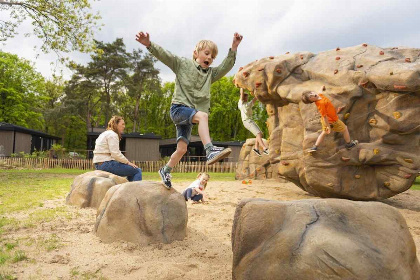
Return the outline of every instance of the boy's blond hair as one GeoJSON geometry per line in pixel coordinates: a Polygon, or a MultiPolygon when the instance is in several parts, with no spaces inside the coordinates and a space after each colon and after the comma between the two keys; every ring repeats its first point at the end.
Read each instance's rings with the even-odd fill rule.
{"type": "MultiPolygon", "coordinates": [[[[208,173],[204,172],[200,173],[199,173],[197,177],[198,180],[202,175],[204,175],[208,177],[208,180],[207,181],[209,180],[210,179],[210,175],[208,173]]],[[[207,184],[207,182],[206,183],[204,185],[204,190],[206,188],[207,184]]]]}
{"type": "Polygon", "coordinates": [[[213,59],[215,59],[218,53],[218,49],[216,44],[213,42],[209,40],[202,40],[198,42],[193,53],[193,59],[195,60],[197,57],[196,52],[198,55],[198,52],[206,48],[207,47],[210,49],[213,59]]]}

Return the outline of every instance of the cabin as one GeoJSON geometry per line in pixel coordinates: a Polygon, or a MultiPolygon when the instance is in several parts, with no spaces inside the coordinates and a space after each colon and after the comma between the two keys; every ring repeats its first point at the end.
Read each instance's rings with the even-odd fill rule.
{"type": "Polygon", "coordinates": [[[62,139],[59,137],[50,135],[46,133],[40,131],[34,130],[4,122],[0,122],[0,157],[9,157],[13,154],[22,152],[27,153],[31,153],[35,151],[43,151],[50,150],[53,144],[57,143],[62,139]]]}

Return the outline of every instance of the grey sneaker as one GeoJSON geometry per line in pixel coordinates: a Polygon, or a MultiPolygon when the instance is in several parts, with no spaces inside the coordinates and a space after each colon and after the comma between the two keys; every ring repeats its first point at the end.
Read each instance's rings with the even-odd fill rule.
{"type": "Polygon", "coordinates": [[[164,167],[162,167],[158,172],[161,178],[164,185],[168,190],[171,189],[172,186],[171,181],[171,177],[172,177],[170,173],[164,171],[164,167]]]}
{"type": "Polygon", "coordinates": [[[317,146],[314,145],[314,146],[307,151],[310,153],[312,153],[317,151],[317,146]]]}
{"type": "Polygon", "coordinates": [[[260,158],[262,156],[259,150],[255,148],[252,149],[254,153],[258,155],[260,158]]]}
{"type": "Polygon", "coordinates": [[[207,158],[207,162],[205,162],[209,165],[213,164],[229,156],[232,150],[229,148],[223,149],[225,148],[214,146],[210,149],[209,155],[208,153],[207,158]]]}
{"type": "Polygon", "coordinates": [[[269,155],[269,149],[267,148],[263,150],[263,152],[265,155],[269,155]]]}
{"type": "Polygon", "coordinates": [[[357,145],[358,144],[358,140],[351,140],[350,142],[345,145],[346,149],[350,150],[351,149],[357,145]]]}

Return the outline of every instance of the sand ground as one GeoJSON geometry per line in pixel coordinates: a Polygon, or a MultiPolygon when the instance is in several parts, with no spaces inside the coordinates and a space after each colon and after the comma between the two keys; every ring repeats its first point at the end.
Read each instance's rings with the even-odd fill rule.
{"type": "MultiPolygon", "coordinates": [[[[65,205],[65,199],[46,201],[42,207],[50,208],[63,207],[73,215],[73,219],[60,218],[51,222],[40,224],[35,227],[4,234],[3,239],[19,240],[19,247],[24,249],[30,259],[10,265],[11,272],[20,279],[186,279],[231,279],[231,264],[232,260],[231,241],[231,231],[236,204],[243,198],[261,198],[277,200],[296,200],[314,198],[291,183],[283,183],[272,180],[254,181],[249,186],[239,181],[224,182],[220,181],[210,181],[207,190],[210,199],[210,203],[188,205],[188,231],[185,240],[167,244],[157,244],[141,247],[135,244],[124,242],[117,242],[110,244],[102,243],[93,233],[96,214],[95,209],[80,209],[65,205]],[[42,249],[38,244],[44,240],[55,240],[58,245],[56,249],[49,251],[42,249]]],[[[420,258],[420,191],[408,191],[383,202],[398,209],[406,220],[417,247],[417,257],[420,258]]],[[[188,182],[175,184],[174,188],[181,192],[188,184],[188,182]]]]}

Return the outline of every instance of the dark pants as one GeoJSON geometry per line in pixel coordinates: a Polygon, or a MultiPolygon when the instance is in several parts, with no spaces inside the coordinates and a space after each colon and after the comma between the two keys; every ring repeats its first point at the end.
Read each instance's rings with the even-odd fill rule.
{"type": "Polygon", "coordinates": [[[102,163],[101,165],[97,164],[95,164],[95,169],[100,170],[112,173],[119,176],[126,177],[128,181],[141,181],[142,179],[142,172],[140,168],[135,168],[127,164],[124,164],[114,160],[110,160],[112,161],[107,161],[102,163]]]}
{"type": "Polygon", "coordinates": [[[194,201],[198,201],[202,200],[203,196],[202,194],[198,194],[192,197],[191,198],[193,189],[189,188],[187,189],[183,192],[183,195],[186,201],[188,201],[190,199],[194,201]]]}

